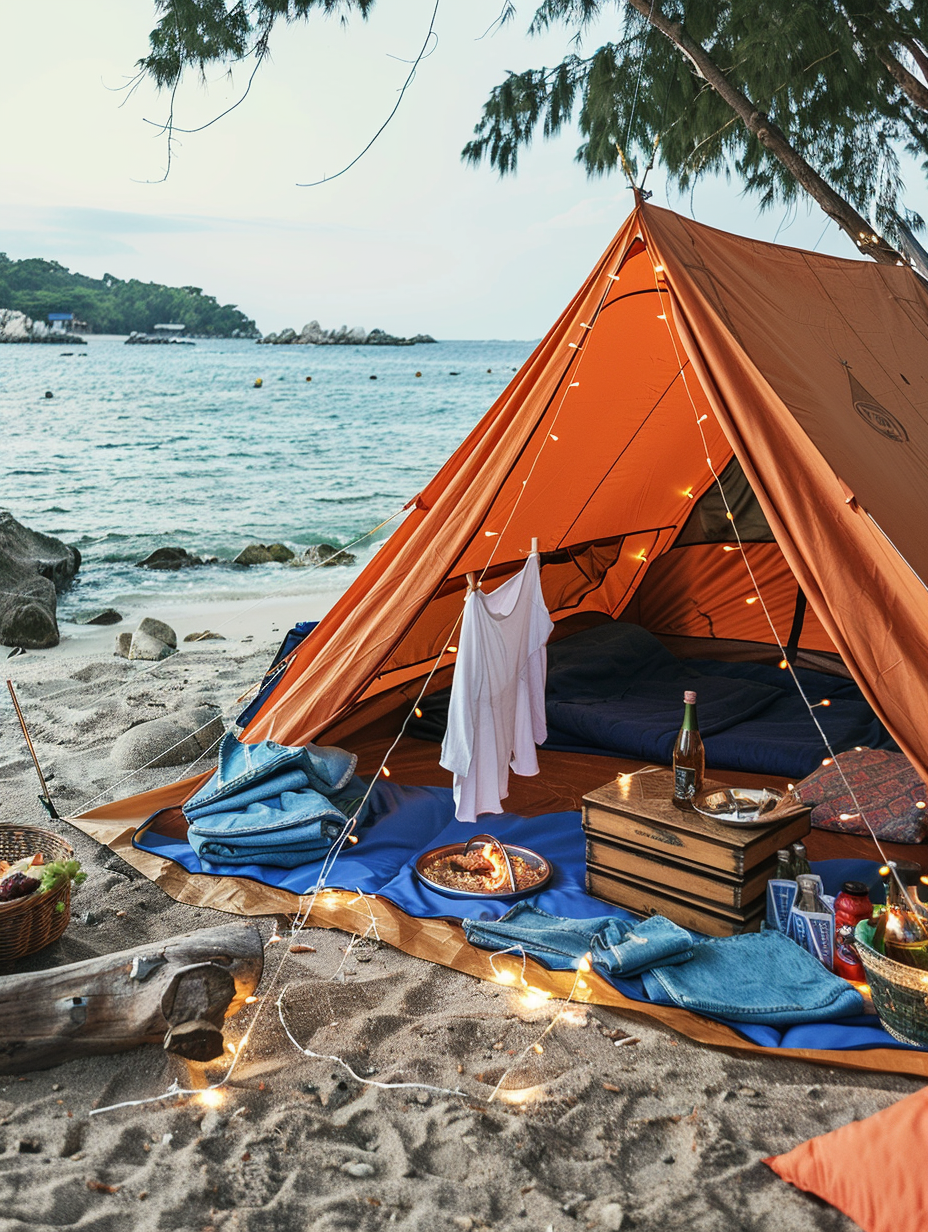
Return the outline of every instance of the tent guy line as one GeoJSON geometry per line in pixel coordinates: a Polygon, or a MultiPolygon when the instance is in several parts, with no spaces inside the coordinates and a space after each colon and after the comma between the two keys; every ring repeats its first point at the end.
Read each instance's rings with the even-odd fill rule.
{"type": "MultiPolygon", "coordinates": [[[[686,373],[681,365],[680,372],[704,450],[705,459],[717,488],[737,542],[737,547],[769,628],[782,655],[781,666],[785,664],[815,726],[821,737],[829,758],[836,768],[860,818],[865,823],[883,862],[884,866],[888,866],[911,910],[915,910],[908,889],[903,883],[892,861],[888,859],[876,832],[860,803],[852,785],[848,779],[817,716],[801,684],[771,615],[760,586],[744,548],[744,544],[720,477],[712,462],[703,424],[708,416],[700,415],[691,391],[686,373]]],[[[681,361],[676,339],[666,311],[657,318],[664,321],[678,365],[681,361]]],[[[661,275],[665,275],[664,267],[652,265],[655,285],[660,291],[659,280],[661,275]]]]}

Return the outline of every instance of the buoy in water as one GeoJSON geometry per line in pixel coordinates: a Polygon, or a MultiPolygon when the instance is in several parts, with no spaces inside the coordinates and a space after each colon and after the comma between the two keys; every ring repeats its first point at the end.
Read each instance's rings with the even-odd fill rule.
{"type": "Polygon", "coordinates": [[[420,378],[422,375],[421,371],[417,371],[415,374],[415,378],[420,378]]]}
{"type": "Polygon", "coordinates": [[[312,378],[311,376],[306,376],[305,378],[306,382],[311,382],[312,378]]]}
{"type": "Polygon", "coordinates": [[[54,397],[53,391],[46,390],[44,396],[46,399],[50,399],[54,397]]]}
{"type": "Polygon", "coordinates": [[[371,380],[375,380],[378,379],[376,375],[372,375],[368,378],[371,380]]]}
{"type": "Polygon", "coordinates": [[[254,382],[254,388],[261,388],[263,385],[263,378],[257,377],[254,382]]]}
{"type": "Polygon", "coordinates": [[[492,369],[488,368],[487,371],[488,375],[492,373],[492,369]]]}

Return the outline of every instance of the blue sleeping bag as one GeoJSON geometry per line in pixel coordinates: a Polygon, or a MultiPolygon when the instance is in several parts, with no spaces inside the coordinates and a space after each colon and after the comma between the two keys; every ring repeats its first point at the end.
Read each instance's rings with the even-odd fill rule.
{"type": "MultiPolygon", "coordinates": [[[[638,625],[614,621],[576,634],[549,646],[546,703],[549,748],[604,753],[669,764],[682,713],[682,693],[686,688],[697,691],[699,726],[706,748],[708,766],[801,779],[820,765],[825,752],[823,740],[789,672],[769,665],[678,659],[656,638],[638,625]]],[[[828,699],[829,706],[816,708],[816,714],[835,752],[858,746],[889,749],[897,748],[854,682],[801,668],[795,673],[811,703],[828,699]]]]}

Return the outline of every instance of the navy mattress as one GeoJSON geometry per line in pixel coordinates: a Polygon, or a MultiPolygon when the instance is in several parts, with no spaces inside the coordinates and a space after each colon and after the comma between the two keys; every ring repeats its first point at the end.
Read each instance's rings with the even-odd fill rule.
{"type": "MultiPolygon", "coordinates": [[[[828,751],[789,672],[764,664],[678,659],[654,636],[638,625],[617,621],[574,634],[549,646],[546,703],[548,738],[544,748],[620,756],[669,765],[682,714],[682,692],[688,688],[697,691],[699,723],[709,767],[801,779],[817,768],[828,751]]],[[[857,746],[894,750],[898,749],[854,682],[802,668],[795,672],[835,753],[857,746]],[[829,706],[816,705],[827,698],[829,706]]],[[[442,739],[447,716],[447,691],[423,699],[423,717],[408,724],[407,733],[422,739],[442,739]]]]}

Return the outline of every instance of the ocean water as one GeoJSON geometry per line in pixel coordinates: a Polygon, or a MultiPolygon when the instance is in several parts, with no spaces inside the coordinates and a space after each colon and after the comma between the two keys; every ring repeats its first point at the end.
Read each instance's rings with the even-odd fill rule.
{"type": "MultiPolygon", "coordinates": [[[[532,349],[532,342],[469,341],[400,348],[260,346],[245,340],[197,341],[195,346],[125,346],[121,338],[89,337],[86,347],[0,346],[0,505],[25,524],[79,546],[84,562],[75,584],[59,601],[59,616],[66,620],[108,604],[125,611],[143,604],[309,592],[347,580],[344,568],[303,570],[277,565],[244,568],[223,564],[163,573],[134,568],[154,548],[169,545],[230,560],[249,542],[283,542],[298,553],[311,543],[347,544],[401,508],[424,485],[496,398],[532,349]]],[[[360,546],[352,577],[397,522],[360,546]]]]}

